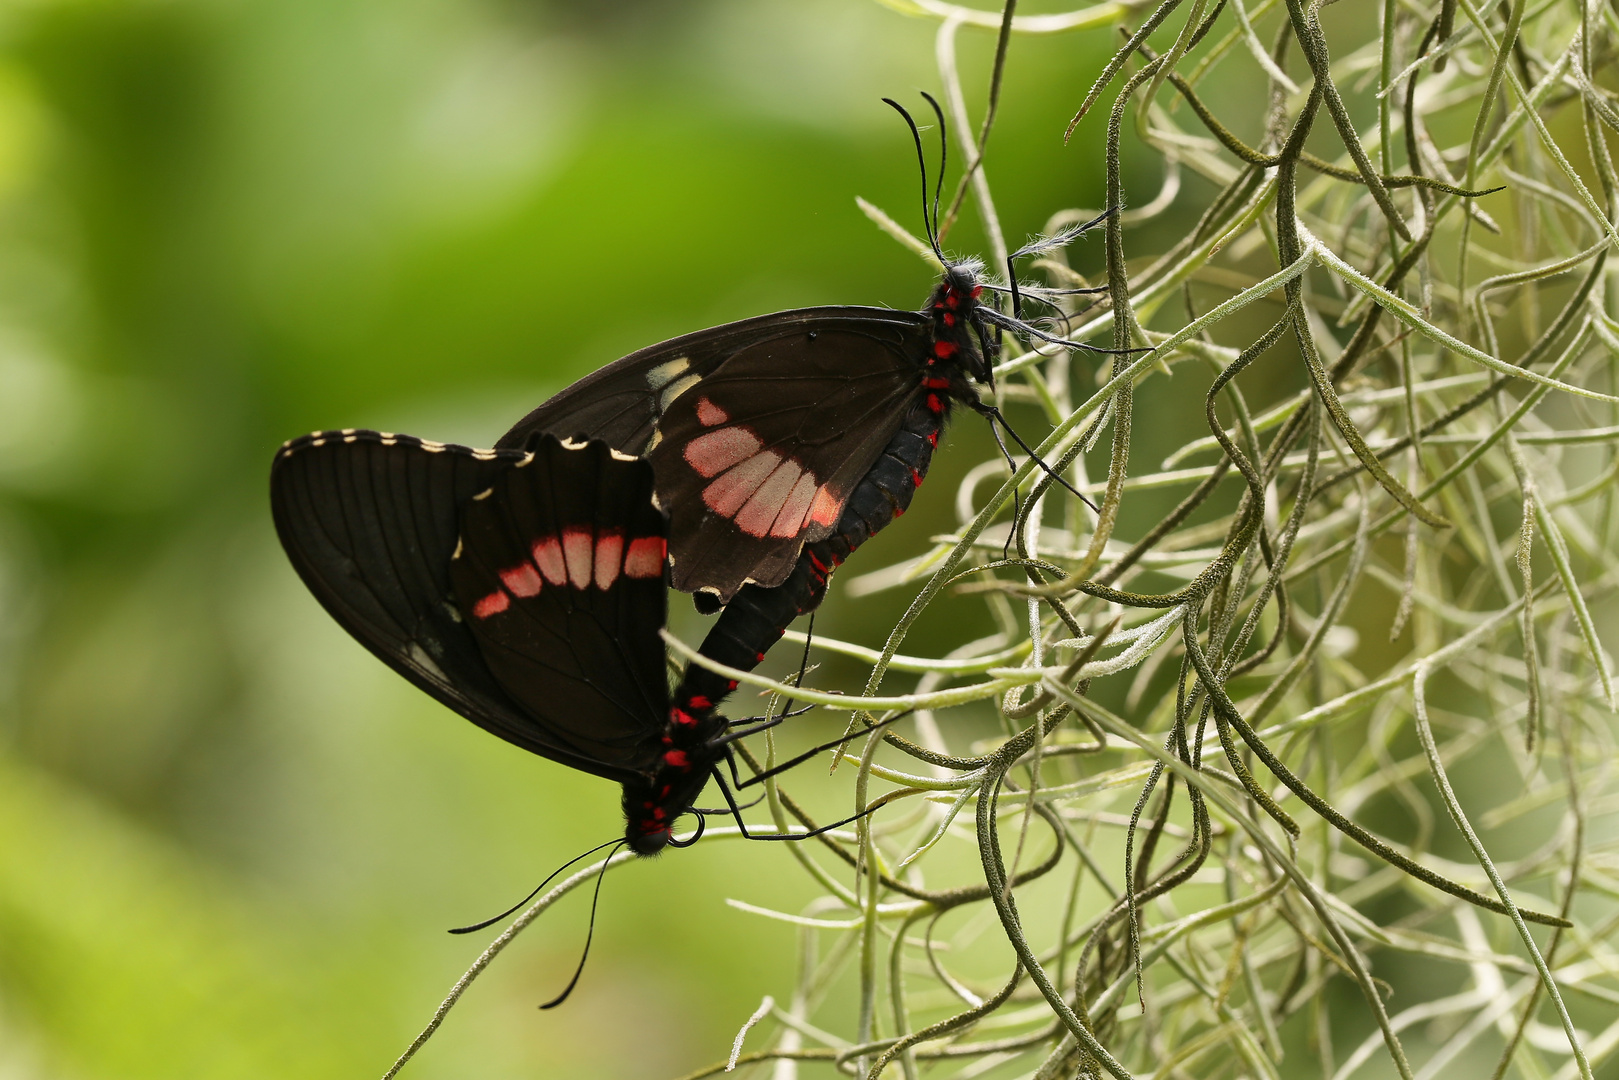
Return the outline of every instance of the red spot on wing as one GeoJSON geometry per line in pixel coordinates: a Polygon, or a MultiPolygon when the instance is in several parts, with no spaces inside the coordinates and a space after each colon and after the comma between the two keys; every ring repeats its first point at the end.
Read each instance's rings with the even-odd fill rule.
{"type": "Polygon", "coordinates": [[[713,477],[754,456],[763,444],[751,431],[741,427],[727,427],[699,436],[688,443],[683,453],[684,458],[703,478],[713,477]]]}
{"type": "Polygon", "coordinates": [[[478,600],[473,606],[473,614],[476,618],[485,619],[493,615],[507,610],[510,605],[510,599],[504,591],[498,590],[478,600]]]}
{"type": "Polygon", "coordinates": [[[581,527],[571,527],[563,530],[561,543],[569,582],[575,589],[583,589],[589,585],[592,577],[594,539],[590,529],[581,527]]]}
{"type": "Polygon", "coordinates": [[[822,526],[834,526],[841,511],[841,498],[832,491],[829,486],[822,485],[818,490],[808,513],[809,520],[822,526]]]}
{"type": "Polygon", "coordinates": [[[816,478],[806,470],[799,477],[785,501],[770,530],[770,535],[779,538],[793,538],[801,531],[817,489],[816,478]]]}
{"type": "Polygon", "coordinates": [[[760,486],[736,515],[734,519],[738,528],[749,535],[761,538],[767,536],[802,474],[802,469],[796,462],[789,460],[780,464],[760,486]]]}
{"type": "Polygon", "coordinates": [[[698,400],[696,407],[697,418],[704,427],[712,427],[725,423],[729,420],[729,415],[724,409],[714,404],[706,395],[698,400]]]}
{"type": "Polygon", "coordinates": [[[597,588],[605,590],[611,587],[619,575],[624,553],[624,538],[621,532],[615,530],[602,533],[596,539],[594,558],[593,580],[597,588]]]}
{"type": "Polygon", "coordinates": [[[666,555],[666,539],[662,537],[646,537],[631,540],[624,561],[623,571],[626,577],[635,579],[661,578],[666,555]]]}
{"type": "Polygon", "coordinates": [[[722,517],[732,517],[776,469],[781,461],[780,456],[768,450],[753,455],[712,482],[704,489],[703,498],[706,505],[722,517]]]}
{"type": "Polygon", "coordinates": [[[515,567],[498,572],[501,581],[512,594],[520,598],[532,597],[541,591],[542,581],[540,574],[532,564],[526,562],[515,567]]]}
{"type": "Polygon", "coordinates": [[[531,550],[534,562],[542,573],[546,581],[553,585],[561,585],[566,581],[567,573],[560,542],[555,536],[543,538],[534,542],[531,550]]]}

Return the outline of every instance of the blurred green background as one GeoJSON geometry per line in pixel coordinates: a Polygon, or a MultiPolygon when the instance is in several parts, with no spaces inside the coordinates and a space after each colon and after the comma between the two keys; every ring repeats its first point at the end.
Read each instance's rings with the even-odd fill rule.
{"type": "MultiPolygon", "coordinates": [[[[359,425],[487,446],[511,421],[567,382],[635,347],[714,323],[783,307],[838,302],[915,306],[931,274],[855,209],[857,193],[916,227],[914,158],[902,127],[878,98],[934,88],[933,24],[863,0],[624,2],[486,0],[16,0],[0,13],[0,1077],[361,1077],[381,1074],[484,942],[442,933],[511,903],[553,866],[620,830],[616,788],[500,744],[416,692],[349,640],[302,589],[275,543],[264,496],[273,448],[309,429],[359,425]]],[[[469,995],[409,1076],[670,1077],[720,1057],[763,993],[787,994],[796,944],[790,928],[726,908],[725,897],[796,911],[812,890],[785,850],[721,841],[632,867],[607,881],[591,967],[564,1010],[535,1011],[565,981],[584,938],[584,898],[574,896],[533,927],[469,995]]],[[[1108,30],[1017,41],[991,163],[997,198],[1010,236],[1039,230],[1053,210],[1101,202],[1100,155],[1059,135],[1112,42],[1108,30]]],[[[952,524],[943,491],[871,545],[875,567],[952,524]]],[[[857,607],[830,603],[822,627],[875,644],[905,597],[888,594],[857,607]]],[[[961,37],[964,79],[982,98],[993,35],[969,29],[961,37]]],[[[989,449],[980,425],[961,424],[939,467],[955,475],[989,449]]],[[[953,244],[973,251],[980,237],[969,213],[953,244]]],[[[693,641],[702,628],[679,602],[677,628],[693,641]]],[[[1088,245],[1074,265],[1093,271],[1101,244],[1088,245]]]]}

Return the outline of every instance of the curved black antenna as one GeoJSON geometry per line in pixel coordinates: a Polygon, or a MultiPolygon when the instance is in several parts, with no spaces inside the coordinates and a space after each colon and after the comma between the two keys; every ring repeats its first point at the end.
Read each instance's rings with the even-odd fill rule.
{"type": "Polygon", "coordinates": [[[578,965],[568,984],[558,996],[538,1007],[542,1010],[547,1010],[562,1004],[573,991],[581,976],[590,951],[600,893],[606,870],[612,857],[617,853],[616,848],[624,844],[628,841],[622,839],[616,842],[615,849],[604,861],[594,890],[587,939],[578,965]]]}
{"type": "Polygon", "coordinates": [[[554,871],[521,901],[499,914],[475,924],[451,929],[449,933],[458,935],[475,932],[486,928],[504,919],[525,906],[551,881],[573,864],[608,846],[625,842],[620,839],[602,843],[573,858],[554,871]]]}
{"type": "Polygon", "coordinates": [[[943,263],[943,256],[933,223],[929,215],[928,179],[925,155],[919,130],[910,113],[901,105],[893,99],[885,97],[881,100],[900,114],[910,129],[918,157],[921,178],[922,206],[925,230],[930,246],[937,258],[943,263]]]}
{"type": "Polygon", "coordinates": [[[940,219],[939,206],[943,183],[947,165],[948,151],[947,125],[942,109],[934,97],[925,91],[919,91],[932,108],[938,120],[941,143],[939,165],[932,204],[933,234],[935,238],[935,250],[943,262],[942,252],[938,252],[940,219]]]}

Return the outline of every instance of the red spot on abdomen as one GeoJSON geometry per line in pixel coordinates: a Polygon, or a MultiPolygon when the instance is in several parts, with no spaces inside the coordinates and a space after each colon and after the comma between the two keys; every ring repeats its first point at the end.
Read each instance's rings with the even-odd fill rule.
{"type": "Polygon", "coordinates": [[[675,749],[668,751],[663,755],[663,759],[667,765],[678,768],[688,768],[690,764],[686,752],[682,750],[675,749]]]}

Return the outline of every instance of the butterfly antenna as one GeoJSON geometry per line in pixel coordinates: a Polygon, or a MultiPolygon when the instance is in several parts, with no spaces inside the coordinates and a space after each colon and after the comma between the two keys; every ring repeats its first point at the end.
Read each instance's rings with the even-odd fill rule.
{"type": "Polygon", "coordinates": [[[548,1010],[561,1004],[571,995],[581,976],[588,958],[593,935],[600,893],[606,869],[618,846],[622,846],[626,841],[620,840],[615,842],[615,850],[604,860],[594,889],[587,938],[579,963],[571,979],[561,993],[551,1000],[539,1006],[540,1010],[548,1010]]]}
{"type": "Polygon", "coordinates": [[[941,146],[938,171],[932,203],[933,234],[935,238],[935,252],[943,263],[943,254],[939,251],[940,217],[939,206],[948,157],[947,124],[942,110],[936,99],[924,90],[919,92],[930,105],[938,120],[941,146]]]}
{"type": "Polygon", "coordinates": [[[458,935],[472,933],[486,928],[506,918],[524,907],[554,879],[570,866],[602,849],[615,844],[622,844],[624,840],[620,839],[602,843],[571,859],[553,872],[524,898],[516,904],[499,914],[475,924],[451,929],[449,933],[458,935]]]}
{"type": "Polygon", "coordinates": [[[917,154],[921,176],[922,205],[925,231],[931,248],[940,262],[944,262],[940,245],[929,210],[928,177],[925,154],[919,130],[911,114],[901,105],[893,99],[884,97],[882,101],[899,113],[909,127],[917,154]]]}

